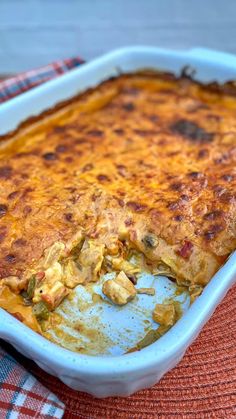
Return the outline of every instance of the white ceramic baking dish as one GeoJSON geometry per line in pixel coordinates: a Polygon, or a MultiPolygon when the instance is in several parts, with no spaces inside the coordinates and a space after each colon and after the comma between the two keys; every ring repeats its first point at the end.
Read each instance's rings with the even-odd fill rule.
{"type": "MultiPolygon", "coordinates": [[[[136,391],[154,385],[169,370],[179,362],[188,347],[198,334],[217,306],[236,279],[236,253],[234,253],[205,288],[203,293],[185,313],[175,326],[161,338],[151,345],[139,351],[120,356],[92,356],[80,354],[61,348],[35,333],[6,312],[0,308],[0,337],[9,342],[19,351],[36,362],[44,370],[58,377],[65,383],[72,388],[90,393],[98,397],[130,395],[136,391]]],[[[170,71],[178,74],[185,65],[189,65],[196,70],[196,79],[205,82],[215,81],[222,82],[236,78],[236,59],[233,55],[202,49],[195,49],[188,51],[174,51],[145,47],[130,47],[115,51],[82,66],[59,78],[21,95],[0,106],[0,135],[15,129],[19,123],[30,116],[35,115],[59,102],[72,96],[120,72],[128,72],[146,68],[158,69],[170,71]]]]}

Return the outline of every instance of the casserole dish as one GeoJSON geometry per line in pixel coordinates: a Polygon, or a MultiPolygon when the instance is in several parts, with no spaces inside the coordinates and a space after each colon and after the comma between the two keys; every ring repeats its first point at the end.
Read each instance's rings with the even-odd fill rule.
{"type": "MultiPolygon", "coordinates": [[[[219,289],[221,289],[221,296],[227,290],[233,280],[233,269],[229,269],[235,256],[233,254],[230,259],[220,271],[218,272],[199,298],[170,332],[159,341],[149,347],[144,349],[138,353],[132,354],[128,354],[122,357],[116,357],[114,366],[114,359],[105,357],[96,357],[93,361],[90,357],[79,355],[73,355],[75,364],[79,365],[80,377],[73,377],[65,371],[59,377],[65,382],[75,388],[81,389],[90,392],[95,395],[102,396],[114,394],[129,394],[137,389],[156,381],[163,373],[164,360],[168,360],[169,368],[166,363],[165,370],[168,369],[179,359],[180,351],[172,352],[175,345],[171,341],[171,334],[177,327],[184,320],[188,319],[189,313],[194,312],[193,308],[200,304],[199,301],[203,301],[205,295],[204,310],[200,311],[192,320],[192,325],[186,333],[182,333],[185,339],[190,331],[193,338],[199,330],[200,323],[194,326],[194,320],[201,321],[206,320],[216,305],[218,300],[213,298],[213,291],[211,298],[207,297],[206,291],[218,276],[227,267],[229,271],[225,273],[223,278],[218,286],[216,294],[219,298],[219,289]],[[165,357],[161,351],[161,346],[156,346],[159,342],[163,342],[168,335],[171,349],[165,352],[165,357]],[[158,372],[158,368],[152,376],[145,377],[148,370],[147,364],[153,372],[153,366],[162,359],[162,368],[158,372]],[[152,360],[151,349],[154,345],[159,354],[156,358],[152,360]],[[95,369],[96,362],[101,366],[111,367],[111,370],[95,369]],[[90,389],[90,378],[92,378],[93,386],[97,383],[95,390],[90,389]],[[122,377],[126,380],[129,378],[128,382],[124,385],[122,377]],[[94,367],[94,371],[89,370],[92,365],[94,367]],[[87,368],[83,369],[84,364],[87,364],[87,368]],[[85,382],[81,386],[81,380],[85,382]],[[201,317],[205,311],[204,318],[201,317]],[[128,376],[124,377],[126,371],[128,376]],[[144,357],[147,361],[148,356],[148,362],[145,362],[144,357]],[[111,391],[107,393],[107,388],[111,391]],[[119,393],[119,388],[123,390],[119,393]],[[132,375],[128,373],[132,371],[132,375]]],[[[207,81],[211,81],[214,69],[216,74],[216,68],[210,63],[198,63],[197,52],[181,53],[170,53],[146,48],[136,49],[135,48],[124,51],[118,51],[83,68],[78,70],[72,74],[64,77],[64,83],[49,83],[46,90],[40,88],[26,95],[22,98],[21,107],[16,103],[20,103],[18,98],[12,101],[12,109],[11,116],[14,108],[14,113],[15,121],[11,120],[12,124],[7,126],[7,121],[6,114],[9,104],[4,105],[2,114],[3,120],[3,133],[15,128],[17,124],[23,120],[28,116],[35,114],[53,105],[58,101],[66,99],[74,94],[78,91],[96,84],[102,80],[115,75],[116,67],[119,66],[120,71],[128,72],[140,69],[144,67],[149,68],[176,71],[180,70],[183,66],[190,63],[203,76],[198,80],[207,81]],[[45,91],[51,94],[47,104],[45,91]],[[30,115],[27,111],[27,102],[31,107],[30,115]],[[86,74],[86,84],[82,83],[86,74]],[[66,95],[62,93],[64,87],[66,91],[66,95]],[[58,86],[61,86],[59,97],[58,95],[59,91],[58,86]],[[31,111],[35,103],[34,112],[31,111]],[[25,108],[22,104],[25,100],[25,108]],[[42,100],[40,103],[40,93],[42,100]],[[205,78],[204,73],[203,69],[205,69],[205,78]],[[51,100],[56,97],[55,101],[51,100]],[[54,91],[55,95],[51,95],[54,91]]],[[[218,68],[218,77],[219,81],[224,81],[224,78],[230,78],[230,67],[225,69],[225,74],[218,68]]],[[[50,353],[50,342],[40,341],[45,344],[47,354],[50,353]]],[[[11,328],[8,328],[8,336],[3,336],[9,341],[10,332],[11,328]]],[[[62,356],[61,349],[57,348],[58,353],[62,356]]],[[[185,349],[187,345],[183,345],[181,354],[185,349]]],[[[31,344],[31,353],[35,351],[31,344]]],[[[14,323],[12,318],[9,324],[14,323]]],[[[52,361],[49,366],[55,365],[52,361]]],[[[17,345],[17,340],[12,344],[17,345]]],[[[19,323],[15,326],[19,329],[19,323]]],[[[51,372],[55,374],[55,368],[51,372]]],[[[179,337],[179,343],[182,339],[179,337]]],[[[39,363],[40,359],[35,361],[39,363]]],[[[64,365],[63,370],[67,367],[64,365]]]]}

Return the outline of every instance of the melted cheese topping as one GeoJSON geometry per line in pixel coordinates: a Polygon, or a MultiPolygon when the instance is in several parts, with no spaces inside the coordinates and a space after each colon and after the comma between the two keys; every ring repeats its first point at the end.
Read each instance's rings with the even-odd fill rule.
{"type": "Polygon", "coordinates": [[[29,307],[20,307],[20,297],[6,292],[5,284],[15,292],[26,290],[30,279],[34,281],[33,303],[45,302],[50,310],[57,306],[73,287],[80,283],[97,280],[101,273],[114,269],[132,277],[144,266],[152,272],[166,274],[186,285],[205,285],[236,246],[235,219],[236,99],[220,89],[199,85],[186,78],[177,79],[163,74],[135,74],[110,80],[48,112],[23,124],[14,134],[2,139],[0,151],[0,247],[0,282],[3,288],[0,305],[12,313],[16,311],[23,312],[27,322],[33,328],[29,307]],[[129,260],[132,251],[145,256],[139,266],[132,266],[129,260]]]}

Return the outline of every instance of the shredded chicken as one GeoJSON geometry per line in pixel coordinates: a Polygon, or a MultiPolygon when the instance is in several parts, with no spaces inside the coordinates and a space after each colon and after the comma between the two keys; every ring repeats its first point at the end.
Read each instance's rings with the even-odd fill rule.
{"type": "Polygon", "coordinates": [[[65,248],[65,245],[61,242],[55,242],[53,245],[44,252],[43,267],[45,269],[49,268],[54,262],[58,261],[63,252],[65,248]]]}
{"type": "Polygon", "coordinates": [[[64,282],[66,286],[72,289],[77,285],[79,284],[83,284],[85,280],[84,276],[81,273],[81,269],[80,271],[79,266],[74,260],[70,259],[66,262],[66,263],[64,267],[64,282]]]}

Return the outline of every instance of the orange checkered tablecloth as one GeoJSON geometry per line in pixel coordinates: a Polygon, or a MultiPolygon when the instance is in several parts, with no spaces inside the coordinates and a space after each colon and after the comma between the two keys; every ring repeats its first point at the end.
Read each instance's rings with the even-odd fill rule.
{"type": "Polygon", "coordinates": [[[117,398],[97,399],[87,394],[75,391],[70,389],[56,378],[47,374],[32,362],[18,354],[8,345],[4,348],[12,353],[16,359],[46,387],[54,393],[66,406],[64,418],[93,419],[203,419],[236,419],[236,285],[229,292],[197,339],[188,350],[184,358],[178,366],[164,376],[160,382],[153,387],[139,392],[132,396],[125,398],[117,398]]]}

